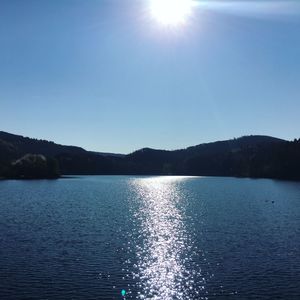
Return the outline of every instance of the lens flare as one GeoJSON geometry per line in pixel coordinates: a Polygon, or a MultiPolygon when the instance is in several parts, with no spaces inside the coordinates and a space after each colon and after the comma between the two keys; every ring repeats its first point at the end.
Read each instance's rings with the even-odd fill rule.
{"type": "Polygon", "coordinates": [[[152,17],[160,23],[167,26],[176,26],[185,23],[187,19],[192,12],[194,1],[190,0],[150,0],[150,10],[152,17]]]}

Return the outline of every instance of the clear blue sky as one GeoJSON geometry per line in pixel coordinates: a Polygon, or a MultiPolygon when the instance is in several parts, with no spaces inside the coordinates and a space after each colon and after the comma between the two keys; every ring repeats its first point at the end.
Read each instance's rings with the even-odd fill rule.
{"type": "Polygon", "coordinates": [[[300,136],[300,12],[299,1],[291,2],[291,11],[259,11],[208,9],[197,7],[184,26],[169,29],[154,21],[149,15],[148,1],[104,0],[0,0],[0,130],[53,141],[64,144],[78,145],[90,150],[127,153],[142,147],[174,149],[206,142],[252,134],[264,134],[289,139],[300,136]]]}

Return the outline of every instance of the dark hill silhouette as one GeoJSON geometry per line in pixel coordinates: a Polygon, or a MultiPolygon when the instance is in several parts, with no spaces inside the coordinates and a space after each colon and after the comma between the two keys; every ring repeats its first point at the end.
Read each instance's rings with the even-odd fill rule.
{"type": "Polygon", "coordinates": [[[0,175],[5,173],[4,169],[9,169],[16,160],[29,153],[42,155],[57,161],[62,174],[88,174],[92,175],[101,174],[124,174],[157,175],[169,174],[182,175],[240,176],[247,177],[260,177],[290,179],[300,179],[300,143],[298,139],[291,142],[272,137],[256,135],[209,143],[201,144],[183,149],[170,151],[145,148],[136,151],[127,155],[104,153],[87,151],[79,147],[59,145],[49,141],[33,139],[0,131],[0,175]]]}
{"type": "Polygon", "coordinates": [[[265,146],[274,144],[279,142],[283,142],[284,140],[268,136],[258,135],[253,135],[251,136],[245,136],[229,140],[213,142],[211,143],[206,143],[190,147],[184,150],[191,154],[215,154],[222,153],[228,151],[236,152],[247,147],[251,147],[251,148],[259,146],[266,145],[265,146]]]}
{"type": "Polygon", "coordinates": [[[234,170],[232,165],[228,160],[232,155],[236,159],[241,156],[253,155],[264,148],[270,148],[286,141],[277,138],[266,136],[246,136],[236,139],[201,144],[183,149],[171,151],[151,149],[152,148],[144,148],[128,155],[126,158],[136,165],[136,169],[142,173],[153,174],[161,173],[166,174],[207,175],[232,176],[250,176],[249,172],[244,172],[241,174],[234,170]]]}
{"type": "Polygon", "coordinates": [[[50,141],[34,139],[0,131],[0,176],[16,160],[27,154],[41,154],[48,158],[53,158],[57,160],[62,174],[106,174],[110,173],[112,168],[110,159],[107,159],[106,156],[91,152],[87,151],[80,147],[60,145],[50,141]]]}
{"type": "Polygon", "coordinates": [[[0,141],[8,143],[14,147],[14,151],[20,155],[28,153],[33,153],[42,154],[48,156],[54,156],[61,153],[71,153],[78,154],[83,153],[86,151],[79,147],[71,146],[67,146],[56,144],[54,142],[29,138],[0,131],[0,141]]]}

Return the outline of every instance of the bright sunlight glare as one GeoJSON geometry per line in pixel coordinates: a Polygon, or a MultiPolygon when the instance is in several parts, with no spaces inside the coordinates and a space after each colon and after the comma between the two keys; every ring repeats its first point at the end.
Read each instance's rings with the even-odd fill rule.
{"type": "Polygon", "coordinates": [[[167,26],[175,26],[179,25],[184,24],[191,13],[194,5],[194,0],[150,0],[150,11],[154,19],[160,23],[167,26]]]}

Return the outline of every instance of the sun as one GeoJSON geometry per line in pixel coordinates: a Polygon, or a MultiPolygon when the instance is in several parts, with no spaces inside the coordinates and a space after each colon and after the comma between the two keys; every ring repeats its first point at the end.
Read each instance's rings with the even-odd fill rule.
{"type": "Polygon", "coordinates": [[[150,0],[150,11],[153,18],[157,21],[163,25],[170,26],[175,26],[179,25],[184,24],[187,20],[192,11],[194,5],[193,0],[150,0]]]}

